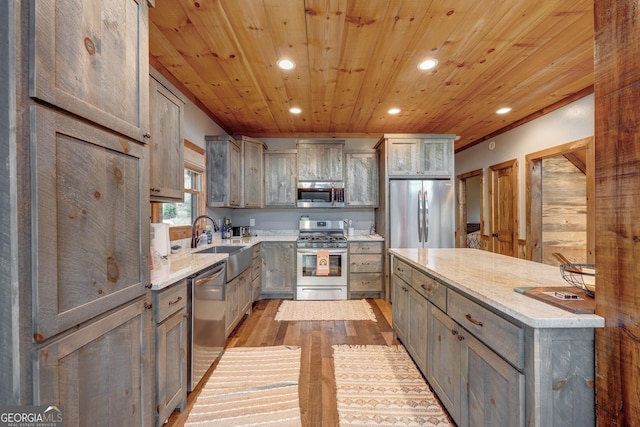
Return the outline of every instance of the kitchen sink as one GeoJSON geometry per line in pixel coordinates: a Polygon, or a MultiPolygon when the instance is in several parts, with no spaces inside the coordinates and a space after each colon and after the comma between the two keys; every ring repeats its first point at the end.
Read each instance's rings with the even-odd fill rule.
{"type": "Polygon", "coordinates": [[[195,252],[198,253],[203,254],[210,253],[225,253],[229,254],[242,250],[246,248],[245,246],[232,246],[218,245],[220,246],[215,246],[211,247],[198,251],[195,252]]]}
{"type": "Polygon", "coordinates": [[[226,273],[227,277],[226,279],[227,283],[232,280],[251,266],[253,259],[253,250],[251,246],[217,245],[219,246],[214,246],[195,252],[199,254],[211,254],[215,253],[224,254],[230,254],[226,261],[227,265],[226,273]]]}

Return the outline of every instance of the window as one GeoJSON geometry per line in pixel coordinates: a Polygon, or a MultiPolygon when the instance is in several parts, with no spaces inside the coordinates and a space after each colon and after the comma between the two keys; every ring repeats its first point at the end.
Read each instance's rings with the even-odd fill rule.
{"type": "Polygon", "coordinates": [[[191,226],[196,217],[200,215],[199,208],[199,202],[205,197],[202,190],[202,173],[186,168],[184,170],[184,203],[162,203],[162,222],[174,225],[187,225],[191,226]]]}

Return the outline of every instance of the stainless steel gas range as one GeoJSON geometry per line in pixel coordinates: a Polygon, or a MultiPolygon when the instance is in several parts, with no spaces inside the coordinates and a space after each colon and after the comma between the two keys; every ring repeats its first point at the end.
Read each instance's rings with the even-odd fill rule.
{"type": "Polygon", "coordinates": [[[347,253],[348,243],[344,235],[344,221],[316,220],[300,220],[299,227],[299,236],[296,243],[297,259],[297,279],[296,300],[347,300],[347,278],[348,264],[347,253]]]}

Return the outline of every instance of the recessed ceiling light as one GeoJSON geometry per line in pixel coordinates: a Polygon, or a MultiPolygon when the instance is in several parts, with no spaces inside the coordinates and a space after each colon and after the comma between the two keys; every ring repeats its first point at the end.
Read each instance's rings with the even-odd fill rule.
{"type": "Polygon", "coordinates": [[[505,114],[510,112],[511,110],[511,108],[509,107],[503,107],[505,108],[501,108],[496,111],[497,114],[505,114]]]}
{"type": "Polygon", "coordinates": [[[277,62],[278,66],[282,69],[289,70],[295,68],[295,63],[292,61],[288,59],[282,59],[277,62]]]}
{"type": "Polygon", "coordinates": [[[399,113],[401,110],[398,108],[392,108],[388,110],[388,114],[394,115],[399,113]]]}
{"type": "Polygon", "coordinates": [[[289,113],[290,112],[293,114],[299,114],[303,111],[299,108],[297,107],[293,107],[289,109],[289,113]]]}
{"type": "Polygon", "coordinates": [[[428,59],[423,61],[418,64],[418,68],[421,70],[428,70],[433,68],[437,66],[438,62],[437,60],[433,59],[428,59]]]}

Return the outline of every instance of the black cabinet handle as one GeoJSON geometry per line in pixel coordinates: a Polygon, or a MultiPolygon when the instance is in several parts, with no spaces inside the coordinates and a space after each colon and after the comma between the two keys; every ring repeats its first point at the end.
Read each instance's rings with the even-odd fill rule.
{"type": "Polygon", "coordinates": [[[497,237],[495,238],[499,237],[499,234],[498,233],[492,233],[492,237],[497,237]]]}

